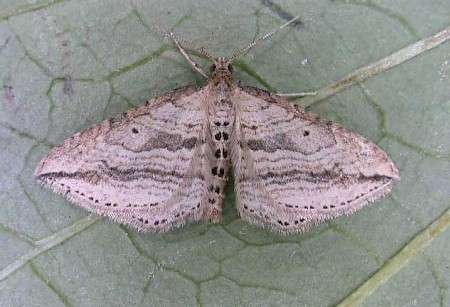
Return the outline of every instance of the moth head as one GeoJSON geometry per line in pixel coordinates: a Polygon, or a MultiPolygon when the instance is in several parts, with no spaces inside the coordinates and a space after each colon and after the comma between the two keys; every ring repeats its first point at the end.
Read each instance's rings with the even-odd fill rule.
{"type": "Polygon", "coordinates": [[[214,64],[211,67],[211,73],[222,73],[231,74],[233,71],[233,69],[230,61],[224,57],[221,57],[214,60],[214,64]]]}

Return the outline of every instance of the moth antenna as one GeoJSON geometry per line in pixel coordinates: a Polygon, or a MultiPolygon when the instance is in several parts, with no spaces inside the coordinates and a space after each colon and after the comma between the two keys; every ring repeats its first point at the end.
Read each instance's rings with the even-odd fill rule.
{"type": "Polygon", "coordinates": [[[177,46],[180,45],[185,45],[189,46],[189,48],[194,50],[203,55],[213,62],[215,62],[215,58],[210,54],[203,49],[203,48],[195,46],[194,44],[184,39],[177,37],[171,32],[170,31],[169,37],[177,43],[178,42],[177,46]]]}
{"type": "Polygon", "coordinates": [[[176,45],[185,45],[189,46],[189,48],[194,50],[203,55],[213,62],[215,61],[215,59],[212,55],[207,52],[202,48],[196,46],[192,43],[184,39],[175,36],[173,32],[171,31],[167,31],[154,27],[154,31],[167,37],[179,43],[176,45]]]}
{"type": "Polygon", "coordinates": [[[190,49],[194,50],[208,58],[210,61],[215,62],[215,58],[203,49],[196,46],[190,42],[188,41],[175,36],[173,32],[167,32],[163,30],[156,28],[155,27],[155,31],[173,40],[175,44],[182,54],[193,67],[196,71],[206,78],[208,78],[207,74],[203,71],[201,67],[197,64],[183,47],[182,45],[187,45],[190,49]]]}
{"type": "Polygon", "coordinates": [[[237,57],[242,54],[246,52],[260,42],[266,40],[266,39],[280,31],[300,18],[300,16],[297,16],[292,19],[279,27],[274,29],[252,42],[248,45],[238,50],[229,60],[230,63],[237,57]]]}

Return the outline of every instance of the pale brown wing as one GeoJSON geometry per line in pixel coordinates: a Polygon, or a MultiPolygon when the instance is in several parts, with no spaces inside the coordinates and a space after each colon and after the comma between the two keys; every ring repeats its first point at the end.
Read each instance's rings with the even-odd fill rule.
{"type": "Polygon", "coordinates": [[[234,139],[233,165],[235,174],[237,202],[240,215],[248,221],[285,232],[305,231],[315,223],[344,214],[349,214],[389,192],[394,182],[399,178],[397,169],[386,153],[369,140],[333,122],[324,120],[278,96],[256,88],[241,86],[234,98],[237,106],[234,139]]]}
{"type": "Polygon", "coordinates": [[[152,100],[146,105],[132,109],[120,116],[102,122],[76,134],[51,150],[42,160],[35,171],[37,180],[57,192],[64,193],[70,200],[81,205],[90,211],[107,216],[119,222],[129,224],[141,230],[152,231],[164,231],[182,224],[188,219],[201,219],[204,208],[204,200],[210,167],[205,151],[206,113],[202,99],[204,88],[191,86],[172,91],[152,100]]]}

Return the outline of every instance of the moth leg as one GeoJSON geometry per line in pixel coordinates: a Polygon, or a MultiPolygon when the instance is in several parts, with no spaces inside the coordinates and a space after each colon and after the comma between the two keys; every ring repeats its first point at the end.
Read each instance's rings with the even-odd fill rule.
{"type": "Polygon", "coordinates": [[[181,47],[180,41],[178,38],[177,39],[171,31],[169,34],[172,39],[182,54],[186,59],[193,67],[196,71],[206,78],[208,79],[208,77],[204,71],[202,69],[190,56],[182,46],[181,47]]]}
{"type": "Polygon", "coordinates": [[[307,92],[289,93],[276,93],[277,96],[284,97],[298,97],[313,96],[317,95],[317,92],[315,91],[311,92],[307,92]]]}

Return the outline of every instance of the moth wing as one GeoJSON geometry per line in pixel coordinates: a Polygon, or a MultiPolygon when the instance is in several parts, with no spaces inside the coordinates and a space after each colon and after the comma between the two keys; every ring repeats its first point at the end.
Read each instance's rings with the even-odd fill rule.
{"type": "Polygon", "coordinates": [[[204,89],[195,85],[172,91],[150,101],[145,105],[130,110],[122,115],[104,121],[74,135],[51,150],[40,162],[35,172],[36,180],[58,192],[65,194],[70,200],[95,213],[109,217],[121,223],[129,224],[145,231],[164,231],[182,224],[188,219],[201,219],[203,199],[205,192],[206,169],[211,169],[204,154],[205,149],[202,140],[206,131],[206,113],[202,99],[204,89]]]}
{"type": "Polygon", "coordinates": [[[274,94],[252,87],[241,86],[235,97],[237,107],[233,151],[233,166],[235,174],[235,186],[239,213],[245,220],[284,232],[305,231],[318,222],[345,214],[350,214],[389,192],[394,182],[399,178],[397,169],[386,153],[369,140],[333,122],[324,120],[313,114],[274,94]]]}

